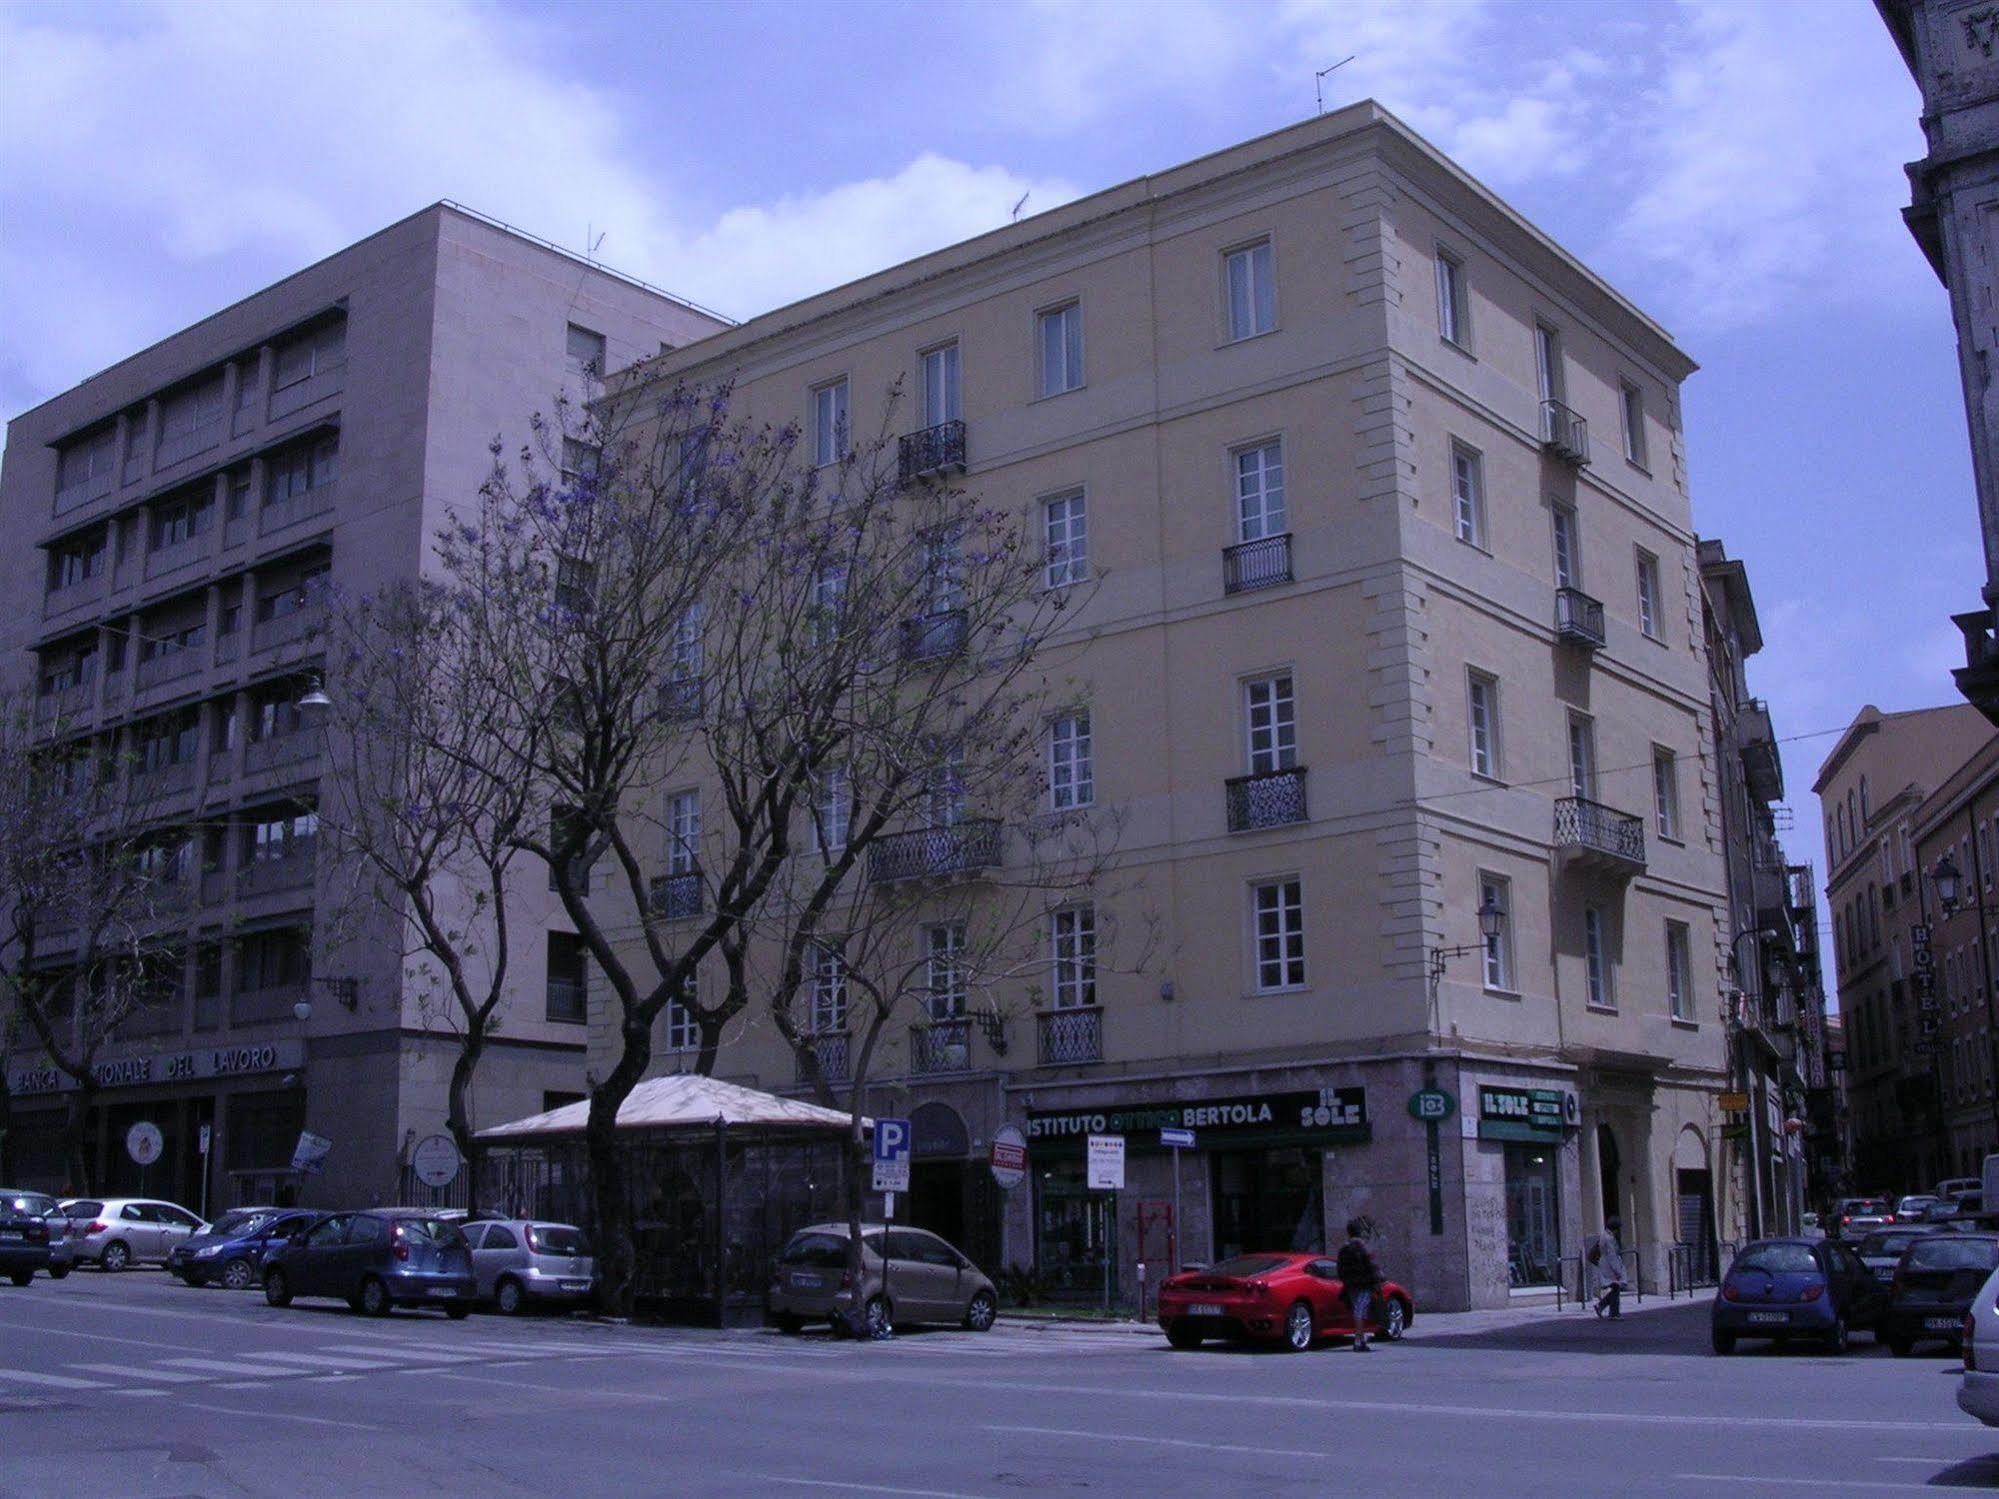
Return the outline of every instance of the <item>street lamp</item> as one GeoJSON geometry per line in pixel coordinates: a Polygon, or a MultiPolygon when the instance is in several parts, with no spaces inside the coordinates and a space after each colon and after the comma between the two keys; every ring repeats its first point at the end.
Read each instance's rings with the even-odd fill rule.
{"type": "Polygon", "coordinates": [[[358,979],[351,977],[315,977],[307,980],[308,987],[292,1007],[293,1016],[302,1023],[309,1020],[313,1012],[313,1006],[309,997],[311,984],[324,985],[342,1007],[351,1012],[358,1009],[358,979]]]}
{"type": "Polygon", "coordinates": [[[1941,910],[1946,916],[1954,914],[1961,900],[1960,873],[1949,854],[1945,853],[1934,867],[1932,874],[1941,910]]]}
{"type": "Polygon", "coordinates": [[[1504,912],[1489,892],[1477,913],[1479,929],[1482,937],[1481,943],[1432,949],[1429,955],[1429,976],[1433,989],[1441,982],[1448,960],[1475,952],[1485,952],[1499,936],[1503,927],[1504,912]]]}
{"type": "Polygon", "coordinates": [[[307,690],[297,699],[296,706],[301,709],[312,710],[331,708],[332,701],[324,689],[322,678],[316,674],[310,680],[307,690]]]}

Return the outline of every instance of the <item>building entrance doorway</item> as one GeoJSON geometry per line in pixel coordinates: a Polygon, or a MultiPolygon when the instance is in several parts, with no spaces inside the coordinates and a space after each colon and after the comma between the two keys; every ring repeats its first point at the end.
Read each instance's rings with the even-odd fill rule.
{"type": "Polygon", "coordinates": [[[1621,1179],[1621,1156],[1615,1134],[1608,1124],[1599,1124],[1596,1131],[1602,1223],[1607,1226],[1610,1220],[1622,1216],[1619,1205],[1619,1186],[1621,1179]]]}

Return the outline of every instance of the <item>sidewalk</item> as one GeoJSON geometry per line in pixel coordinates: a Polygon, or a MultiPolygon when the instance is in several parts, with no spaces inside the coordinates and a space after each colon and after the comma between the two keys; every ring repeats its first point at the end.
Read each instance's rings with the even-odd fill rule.
{"type": "MultiPolygon", "coordinates": [[[[1425,1312],[1419,1305],[1410,1330],[1411,1337],[1452,1333],[1467,1334],[1572,1321],[1595,1320],[1590,1304],[1568,1298],[1558,1312],[1552,1296],[1499,1308],[1449,1312],[1425,1312]]],[[[1011,1330],[1058,1329],[1070,1333],[1080,1330],[1095,1330],[1107,1336],[1161,1336],[1156,1322],[1074,1315],[1036,1308],[1025,1310],[1001,1310],[996,1322],[1011,1330]]],[[[1713,1291],[1704,1290],[1670,1300],[1662,1295],[1649,1295],[1641,1302],[1628,1293],[1623,1300],[1623,1314],[1630,1319],[1708,1299],[1713,1291]]]]}

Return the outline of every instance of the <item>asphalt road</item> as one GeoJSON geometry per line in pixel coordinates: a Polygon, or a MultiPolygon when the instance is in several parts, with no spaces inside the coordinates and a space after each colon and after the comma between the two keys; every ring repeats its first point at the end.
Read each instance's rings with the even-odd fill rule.
{"type": "Polygon", "coordinates": [[[1160,1338],[1080,1328],[918,1332],[884,1343],[605,1326],[571,1318],[478,1316],[459,1324],[425,1312],[367,1321],[331,1304],[270,1310],[256,1294],[185,1288],[150,1270],[108,1276],[81,1270],[64,1282],[0,1288],[0,1499],[103,1492],[123,1499],[246,1496],[783,1495],[1013,1496],[1024,1492],[1168,1495],[1889,1495],[1943,1487],[1999,1490],[1999,1437],[1955,1410],[1955,1359],[1894,1359],[1863,1341],[1844,1359],[1803,1351],[1709,1356],[1703,1304],[1643,1310],[1614,1325],[1576,1314],[1493,1331],[1419,1317],[1408,1341],[1361,1358],[1338,1344],[1309,1354],[1168,1351],[1160,1338]]]}

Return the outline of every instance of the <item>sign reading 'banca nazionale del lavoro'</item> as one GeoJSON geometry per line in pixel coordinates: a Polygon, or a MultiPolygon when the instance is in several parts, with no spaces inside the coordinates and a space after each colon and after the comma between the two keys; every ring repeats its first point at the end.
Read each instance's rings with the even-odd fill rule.
{"type": "Polygon", "coordinates": [[[1167,1103],[1147,1103],[1092,1109],[1029,1112],[1027,1126],[1029,1141],[1081,1140],[1089,1135],[1120,1134],[1132,1136],[1134,1146],[1147,1145],[1146,1135],[1163,1128],[1267,1134],[1309,1132],[1332,1143],[1363,1143],[1372,1138],[1363,1087],[1340,1087],[1167,1103]]]}
{"type": "MultiPolygon", "coordinates": [[[[304,1060],[304,1044],[296,1039],[265,1043],[204,1047],[130,1055],[98,1061],[91,1070],[98,1086],[104,1088],[227,1077],[299,1068],[304,1060]]],[[[71,1090],[77,1087],[74,1078],[53,1064],[43,1063],[18,1067],[10,1081],[11,1092],[18,1097],[71,1090]]]]}

